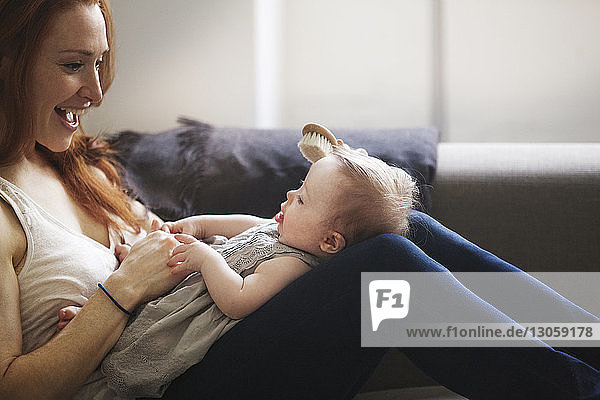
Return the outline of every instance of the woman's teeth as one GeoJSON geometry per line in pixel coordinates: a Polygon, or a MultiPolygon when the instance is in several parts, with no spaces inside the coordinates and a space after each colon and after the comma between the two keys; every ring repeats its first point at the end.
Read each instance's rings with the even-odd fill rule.
{"type": "Polygon", "coordinates": [[[81,116],[86,112],[87,108],[85,109],[78,109],[68,108],[56,107],[65,112],[66,117],[68,121],[74,121],[74,115],[81,116]]]}

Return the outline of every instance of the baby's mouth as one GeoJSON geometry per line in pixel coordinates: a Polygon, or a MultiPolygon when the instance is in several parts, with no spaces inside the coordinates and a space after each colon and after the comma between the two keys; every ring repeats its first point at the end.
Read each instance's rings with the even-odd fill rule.
{"type": "Polygon", "coordinates": [[[284,219],[284,215],[283,212],[279,212],[275,217],[275,221],[278,223],[283,223],[284,219]]]}

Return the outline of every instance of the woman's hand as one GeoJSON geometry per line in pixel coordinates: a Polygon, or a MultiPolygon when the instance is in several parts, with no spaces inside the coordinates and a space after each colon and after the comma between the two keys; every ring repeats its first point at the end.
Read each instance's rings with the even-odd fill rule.
{"type": "Polygon", "coordinates": [[[167,265],[173,250],[179,243],[173,236],[159,229],[135,243],[127,252],[125,246],[116,249],[118,255],[128,253],[123,257],[120,267],[105,281],[105,287],[118,299],[119,303],[127,309],[131,310],[142,302],[148,301],[162,295],[171,289],[187,275],[181,274],[174,275],[170,273],[170,269],[167,265]]]}
{"type": "Polygon", "coordinates": [[[185,234],[176,234],[174,237],[182,243],[174,249],[171,257],[167,264],[171,269],[171,274],[178,274],[185,271],[195,271],[200,272],[204,263],[214,257],[220,258],[221,257],[218,252],[205,243],[197,240],[193,237],[185,234]]]}

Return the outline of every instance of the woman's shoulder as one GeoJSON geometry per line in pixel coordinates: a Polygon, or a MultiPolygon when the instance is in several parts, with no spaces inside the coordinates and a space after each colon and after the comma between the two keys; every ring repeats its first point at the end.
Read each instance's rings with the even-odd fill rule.
{"type": "Polygon", "coordinates": [[[0,197],[0,264],[3,264],[7,261],[11,262],[15,267],[25,255],[27,244],[25,233],[20,223],[11,206],[10,206],[0,197]]]}

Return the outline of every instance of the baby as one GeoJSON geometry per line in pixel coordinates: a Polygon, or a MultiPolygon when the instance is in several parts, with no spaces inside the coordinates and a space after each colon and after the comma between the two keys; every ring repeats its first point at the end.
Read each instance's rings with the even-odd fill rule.
{"type": "MultiPolygon", "coordinates": [[[[389,166],[382,161],[343,146],[337,146],[332,154],[313,164],[300,188],[288,192],[279,212],[272,220],[246,215],[208,215],[194,216],[153,227],[175,235],[182,244],[174,249],[168,265],[173,273],[200,272],[191,274],[168,294],[137,309],[117,343],[104,360],[102,370],[111,389],[121,396],[160,396],[172,380],[201,359],[211,345],[240,319],[256,310],[286,286],[323,260],[331,257],[346,247],[381,233],[407,234],[408,228],[408,215],[414,204],[417,192],[415,181],[401,169],[389,166]],[[209,245],[203,241],[216,235],[227,238],[209,245]]],[[[62,327],[72,318],[77,309],[70,309],[61,319],[62,327]]]]}

